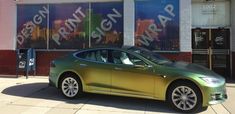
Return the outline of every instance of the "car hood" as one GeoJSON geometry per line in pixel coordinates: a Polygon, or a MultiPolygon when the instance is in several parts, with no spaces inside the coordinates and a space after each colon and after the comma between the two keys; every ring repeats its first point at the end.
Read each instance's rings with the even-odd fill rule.
{"type": "Polygon", "coordinates": [[[182,62],[173,62],[171,63],[166,64],[164,65],[170,67],[175,68],[179,71],[183,71],[181,70],[188,72],[199,74],[203,75],[209,77],[207,76],[211,77],[222,78],[222,77],[209,69],[203,66],[197,64],[182,62]]]}

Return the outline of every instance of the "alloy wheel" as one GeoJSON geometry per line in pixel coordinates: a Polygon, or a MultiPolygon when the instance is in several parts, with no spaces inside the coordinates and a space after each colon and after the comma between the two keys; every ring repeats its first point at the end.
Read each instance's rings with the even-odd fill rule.
{"type": "Polygon", "coordinates": [[[175,88],[172,93],[171,98],[173,102],[173,103],[178,109],[186,111],[189,110],[193,109],[196,105],[198,100],[197,96],[193,89],[189,88],[191,87],[183,86],[179,86],[175,88]]]}
{"type": "Polygon", "coordinates": [[[66,78],[62,81],[62,83],[61,88],[64,95],[71,98],[76,96],[78,94],[79,90],[79,85],[77,81],[77,80],[72,77],[68,77],[66,78]]]}

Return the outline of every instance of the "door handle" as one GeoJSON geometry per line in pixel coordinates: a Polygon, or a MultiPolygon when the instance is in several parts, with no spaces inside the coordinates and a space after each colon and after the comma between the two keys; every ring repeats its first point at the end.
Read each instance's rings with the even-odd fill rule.
{"type": "Polygon", "coordinates": [[[113,69],[118,70],[122,70],[122,68],[116,67],[113,69]]]}
{"type": "Polygon", "coordinates": [[[85,64],[80,64],[81,67],[87,67],[89,65],[85,64]]]}

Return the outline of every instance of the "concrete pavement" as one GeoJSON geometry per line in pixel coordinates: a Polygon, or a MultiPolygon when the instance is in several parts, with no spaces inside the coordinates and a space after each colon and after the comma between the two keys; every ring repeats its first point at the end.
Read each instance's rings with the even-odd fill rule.
{"type": "MultiPolygon", "coordinates": [[[[25,77],[18,78],[0,78],[0,113],[3,114],[160,114],[177,113],[169,107],[165,102],[150,100],[141,99],[124,97],[111,96],[103,95],[92,94],[88,94],[82,98],[74,99],[72,100],[64,98],[58,90],[52,87],[48,87],[48,77],[29,77],[29,79],[25,79],[25,77]]],[[[231,84],[227,87],[229,98],[224,104],[220,104],[211,106],[206,110],[199,114],[228,114],[230,113],[235,114],[235,110],[234,108],[235,104],[234,99],[235,101],[235,84],[231,84]]]]}

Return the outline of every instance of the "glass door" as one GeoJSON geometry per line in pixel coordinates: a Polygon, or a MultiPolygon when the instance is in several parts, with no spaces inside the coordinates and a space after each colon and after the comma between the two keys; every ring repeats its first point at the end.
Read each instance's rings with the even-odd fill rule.
{"type": "Polygon", "coordinates": [[[192,47],[193,51],[192,62],[195,63],[199,64],[203,66],[207,67],[211,66],[208,64],[210,63],[209,60],[209,49],[208,51],[209,47],[209,29],[193,29],[192,32],[192,47]]]}
{"type": "Polygon", "coordinates": [[[230,33],[229,29],[212,29],[211,32],[211,57],[212,61],[211,66],[212,70],[216,71],[215,72],[224,76],[227,77],[230,75],[230,57],[229,53],[230,43],[230,33]]]}
{"type": "Polygon", "coordinates": [[[195,63],[205,66],[219,74],[225,77],[228,77],[230,74],[230,62],[229,49],[230,47],[229,43],[230,35],[230,30],[228,29],[193,29],[192,32],[192,45],[193,53],[192,62],[195,63]]]}

